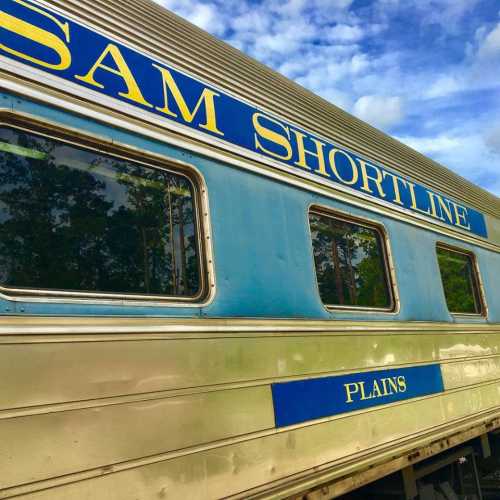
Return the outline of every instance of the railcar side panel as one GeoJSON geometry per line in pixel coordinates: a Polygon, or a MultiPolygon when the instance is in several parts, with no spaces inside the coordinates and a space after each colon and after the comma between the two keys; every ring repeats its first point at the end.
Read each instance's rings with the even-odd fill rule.
{"type": "Polygon", "coordinates": [[[4,107],[136,148],[193,165],[202,174],[207,186],[210,208],[213,252],[215,256],[216,294],[213,302],[195,313],[193,308],[148,306],[100,305],[90,301],[81,304],[5,301],[2,309],[7,313],[74,315],[184,315],[263,317],[287,317],[385,320],[389,315],[383,313],[329,312],[322,305],[317,288],[308,218],[310,207],[318,205],[383,224],[389,240],[398,288],[405,291],[401,298],[400,311],[390,317],[395,320],[436,321],[455,321],[448,312],[439,278],[435,248],[436,242],[444,242],[476,252],[487,298],[489,314],[485,321],[498,321],[500,304],[494,278],[499,266],[496,252],[476,248],[471,244],[357,207],[277,182],[271,182],[263,177],[136,135],[116,130],[68,113],[4,94],[1,101],[4,107]]]}
{"type": "MultiPolygon", "coordinates": [[[[199,203],[203,258],[207,296],[190,302],[98,297],[30,296],[4,288],[0,296],[0,499],[51,500],[130,500],[158,498],[281,498],[293,482],[296,493],[319,484],[320,472],[332,480],[401,456],[462,431],[500,424],[500,224],[493,196],[471,186],[462,205],[444,196],[455,196],[469,184],[385,137],[335,110],[255,67],[259,87],[250,91],[261,105],[275,102],[283,123],[266,118],[278,131],[290,123],[299,145],[301,125],[311,127],[310,141],[320,132],[340,140],[345,161],[356,158],[367,183],[367,164],[356,151],[394,168],[401,159],[401,171],[391,174],[372,164],[372,171],[394,180],[392,199],[386,199],[376,178],[377,192],[363,189],[360,179],[328,185],[324,163],[313,171],[291,154],[286,158],[252,143],[254,129],[233,129],[226,145],[215,128],[214,102],[195,95],[205,85],[174,72],[191,98],[205,104],[206,117],[190,111],[165,124],[165,109],[150,110],[116,100],[115,72],[107,76],[105,93],[82,87],[68,69],[63,88],[53,89],[54,80],[32,81],[41,69],[27,66],[35,61],[3,47],[0,98],[0,123],[5,126],[16,120],[27,130],[44,127],[48,136],[107,153],[111,146],[136,160],[187,169],[197,176],[204,199],[199,203]],[[387,275],[387,310],[324,305],[320,295],[310,221],[311,211],[369,228],[380,252],[378,262],[387,275]],[[450,314],[437,255],[437,247],[458,251],[472,275],[475,314],[450,314]],[[417,187],[429,204],[441,200],[444,208],[419,209],[414,189],[430,171],[428,188],[417,187]],[[280,94],[310,108],[302,115],[284,99],[275,100],[280,94]],[[279,82],[271,99],[262,89],[271,82],[279,82]],[[413,160],[418,166],[414,182],[399,176],[411,173],[413,160]],[[398,200],[398,183],[414,187],[398,200]],[[467,202],[475,223],[467,228],[467,202]],[[280,400],[275,394],[286,385],[288,393],[280,400]],[[287,412],[292,405],[297,412],[291,419],[287,412]],[[442,199],[432,189],[446,191],[442,199]]],[[[260,108],[236,97],[242,83],[227,77],[236,69],[229,66],[221,79],[236,95],[224,94],[224,121],[238,120],[228,109],[243,110],[248,123],[260,119],[260,108]]],[[[51,26],[55,20],[23,0],[9,3],[10,9],[51,26]]],[[[149,57],[123,48],[133,67],[151,70],[149,57]]],[[[5,29],[12,44],[30,42],[18,27],[5,29]]],[[[81,27],[74,33],[100,43],[106,39],[81,27]]],[[[175,33],[195,33],[166,15],[168,29],[176,25],[175,33]]],[[[163,27],[149,37],[155,58],[163,27]]],[[[74,56],[81,68],[92,58],[84,50],[74,56]]],[[[110,7],[109,32],[115,32],[116,7],[110,7]]],[[[229,56],[211,40],[213,54],[229,56]]],[[[170,55],[176,41],[159,45],[170,55]]],[[[138,82],[151,92],[145,71],[138,82]]],[[[182,37],[190,50],[195,46],[187,35],[182,37]]],[[[12,145],[6,141],[3,152],[13,153],[12,145]]],[[[83,20],[89,9],[80,1],[83,20]]],[[[246,61],[232,54],[239,67],[246,61]]],[[[96,12],[106,3],[98,1],[96,12]]]]}
{"type": "MultiPolygon", "coordinates": [[[[400,323],[336,323],[296,320],[281,321],[257,320],[183,320],[190,332],[178,333],[176,321],[137,320],[132,332],[128,319],[73,321],[90,331],[100,325],[100,334],[72,334],[70,322],[64,334],[57,319],[1,320],[1,376],[17,383],[0,398],[0,434],[2,438],[2,498],[59,484],[51,493],[52,497],[94,498],[151,498],[163,491],[185,491],[190,498],[204,493],[211,498],[232,494],[317,467],[337,465],[339,475],[359,453],[378,450],[381,455],[414,446],[417,441],[439,436],[451,425],[455,429],[485,420],[495,411],[500,393],[499,329],[492,326],[400,323]],[[378,403],[362,411],[344,413],[276,430],[271,389],[271,383],[385,369],[440,364],[445,392],[390,404],[378,403]],[[85,480],[77,487],[70,482],[85,480]]],[[[32,498],[50,498],[41,491],[32,498]]]]}

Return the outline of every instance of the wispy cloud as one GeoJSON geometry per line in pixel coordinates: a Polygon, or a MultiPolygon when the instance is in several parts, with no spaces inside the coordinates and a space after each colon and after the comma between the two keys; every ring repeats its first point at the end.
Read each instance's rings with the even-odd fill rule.
{"type": "Polygon", "coordinates": [[[367,95],[359,98],[354,105],[353,110],[354,114],[366,121],[381,128],[390,128],[393,124],[397,124],[401,122],[404,115],[401,97],[388,97],[372,95],[367,95]]]}
{"type": "MultiPolygon", "coordinates": [[[[499,124],[487,132],[486,139],[486,144],[490,149],[492,153],[500,154],[500,124],[499,124]]],[[[498,169],[500,170],[500,165],[498,165],[498,169]]]]}
{"type": "Polygon", "coordinates": [[[397,137],[402,141],[493,192],[500,194],[500,14],[497,0],[198,0],[155,0],[173,11],[369,123],[397,137]]]}
{"type": "MultiPolygon", "coordinates": [[[[478,55],[480,59],[494,59],[500,57],[500,23],[498,23],[495,28],[488,32],[482,41],[478,51],[478,55]]],[[[483,31],[481,29],[480,33],[483,31]]]]}

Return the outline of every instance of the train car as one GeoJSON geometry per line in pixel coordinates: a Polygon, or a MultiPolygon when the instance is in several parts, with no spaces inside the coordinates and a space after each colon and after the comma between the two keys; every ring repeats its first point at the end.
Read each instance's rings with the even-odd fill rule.
{"type": "Polygon", "coordinates": [[[250,498],[334,498],[349,494],[363,499],[452,497],[460,492],[451,474],[439,476],[448,464],[462,481],[462,492],[480,481],[477,464],[494,451],[500,420],[500,200],[148,0],[1,0],[0,19],[0,499],[47,500],[116,500],[250,498]]]}

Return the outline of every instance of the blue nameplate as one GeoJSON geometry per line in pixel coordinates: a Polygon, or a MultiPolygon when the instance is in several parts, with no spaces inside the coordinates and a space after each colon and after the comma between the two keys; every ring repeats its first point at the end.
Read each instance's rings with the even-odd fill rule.
{"type": "Polygon", "coordinates": [[[371,407],[442,392],[444,391],[440,365],[422,366],[352,374],[272,384],[272,392],[274,407],[276,427],[282,427],[371,407]]]}
{"type": "MultiPolygon", "coordinates": [[[[218,146],[230,149],[236,146],[239,153],[257,159],[272,159],[274,168],[290,167],[298,176],[343,187],[389,203],[397,210],[405,209],[418,215],[487,238],[485,217],[482,213],[412,181],[355,153],[348,151],[181,72],[168,65],[121,44],[63,16],[27,0],[2,0],[0,8],[0,55],[59,77],[78,86],[63,89],[81,97],[78,87],[89,89],[161,118],[165,127],[201,132],[198,138],[212,143],[215,137],[218,146]]],[[[61,87],[60,82],[52,81],[51,85],[61,87]]],[[[116,108],[116,101],[110,101],[109,105],[116,108]]]]}

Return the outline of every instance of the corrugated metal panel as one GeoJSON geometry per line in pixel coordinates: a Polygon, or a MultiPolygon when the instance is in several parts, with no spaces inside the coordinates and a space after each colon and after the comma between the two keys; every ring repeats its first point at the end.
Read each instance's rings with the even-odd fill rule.
{"type": "Polygon", "coordinates": [[[111,2],[103,0],[47,0],[46,2],[74,15],[86,23],[95,26],[132,45],[178,67],[207,82],[250,100],[257,105],[273,112],[289,121],[382,163],[401,173],[496,217],[500,217],[500,199],[466,180],[442,166],[306,90],[295,83],[149,0],[115,0],[111,2]]]}

